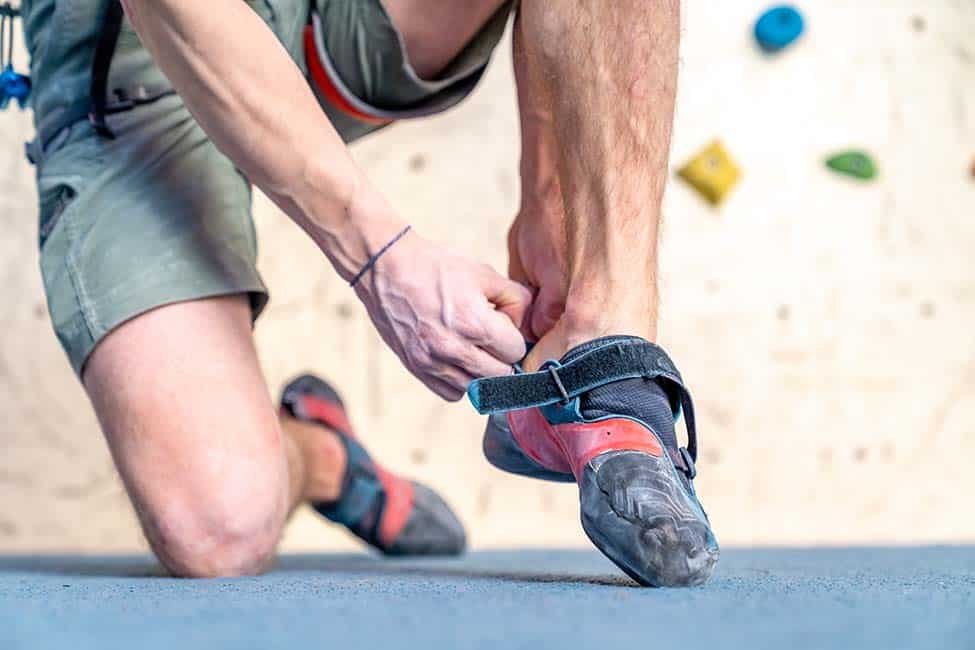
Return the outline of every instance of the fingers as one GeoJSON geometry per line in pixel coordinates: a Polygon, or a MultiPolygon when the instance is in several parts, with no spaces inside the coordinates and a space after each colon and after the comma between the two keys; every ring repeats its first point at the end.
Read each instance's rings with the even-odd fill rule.
{"type": "Polygon", "coordinates": [[[490,352],[478,347],[478,343],[470,339],[462,339],[446,342],[436,356],[442,370],[437,374],[440,378],[465,389],[472,379],[509,374],[513,371],[512,364],[524,357],[525,347],[517,332],[504,316],[497,314],[497,318],[506,323],[506,328],[512,331],[519,341],[520,349],[507,357],[515,360],[500,359],[490,352]]]}
{"type": "Polygon", "coordinates": [[[431,353],[414,372],[432,391],[448,401],[456,401],[462,398],[471,382],[477,378],[513,374],[512,365],[525,355],[526,349],[522,336],[507,317],[485,304],[482,313],[472,316],[467,325],[457,327],[437,345],[433,346],[431,353]]]}
{"type": "Polygon", "coordinates": [[[411,260],[413,274],[409,283],[394,284],[395,273],[386,278],[393,286],[373,296],[364,296],[376,303],[370,307],[370,314],[384,339],[396,352],[406,367],[436,394],[451,402],[462,398],[470,382],[477,378],[510,374],[514,363],[520,361],[527,350],[519,326],[527,327],[532,294],[525,286],[501,276],[489,266],[431,254],[427,260],[435,263],[424,265],[420,255],[411,260]]]}
{"type": "MultiPolygon", "coordinates": [[[[484,351],[485,355],[509,367],[522,359],[526,353],[525,337],[522,331],[513,327],[509,317],[498,311],[489,308],[481,319],[483,334],[478,342],[480,349],[484,351]]],[[[494,375],[506,374],[502,372],[495,372],[494,375]]],[[[493,375],[480,374],[480,377],[493,375]]]]}
{"type": "Polygon", "coordinates": [[[495,272],[490,266],[484,265],[481,281],[485,297],[494,305],[496,310],[507,316],[515,327],[519,329],[525,324],[532,302],[532,292],[522,284],[504,277],[495,272]]]}
{"type": "MultiPolygon", "coordinates": [[[[511,374],[513,369],[510,363],[498,359],[478,346],[471,337],[458,331],[453,331],[446,335],[435,344],[427,348],[427,352],[412,350],[404,355],[403,360],[417,378],[435,393],[447,401],[456,401],[462,398],[471,382],[478,378],[511,374]]],[[[491,314],[505,324],[506,329],[515,333],[515,338],[521,341],[517,332],[505,316],[485,308],[491,314]]],[[[524,344],[521,343],[521,350],[517,352],[519,360],[524,354],[524,344]]]]}
{"type": "MultiPolygon", "coordinates": [[[[525,347],[524,342],[520,340],[520,335],[517,336],[519,346],[515,350],[500,358],[497,354],[474,346],[471,356],[458,366],[466,372],[467,376],[465,386],[475,379],[485,377],[507,375],[513,372],[512,365],[521,360],[525,353],[525,347]]],[[[509,322],[506,327],[513,330],[509,322]]],[[[499,319],[504,319],[502,315],[497,315],[499,319]]]]}
{"type": "Polygon", "coordinates": [[[463,390],[452,384],[434,377],[428,377],[422,380],[424,384],[433,392],[448,402],[454,402],[458,401],[464,396],[466,389],[463,390]]]}
{"type": "Polygon", "coordinates": [[[444,360],[428,357],[421,361],[407,356],[401,358],[412,374],[437,395],[449,402],[458,401],[464,394],[471,380],[469,374],[464,370],[455,366],[444,360]]]}
{"type": "Polygon", "coordinates": [[[482,351],[483,358],[475,364],[480,368],[475,375],[467,368],[445,363],[436,370],[421,378],[431,390],[447,401],[457,401],[465,395],[468,387],[474,379],[485,376],[494,376],[510,374],[514,371],[509,365],[500,364],[482,351]],[[479,374],[483,371],[487,374],[479,374]]]}

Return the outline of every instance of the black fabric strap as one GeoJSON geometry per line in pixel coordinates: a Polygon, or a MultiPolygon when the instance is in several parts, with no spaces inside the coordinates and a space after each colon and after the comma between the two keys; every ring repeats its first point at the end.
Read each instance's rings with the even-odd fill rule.
{"type": "Polygon", "coordinates": [[[171,86],[151,87],[140,86],[130,89],[113,89],[109,92],[110,70],[124,21],[124,11],[119,0],[105,0],[100,20],[101,26],[92,56],[90,85],[88,95],[76,97],[68,103],[46,112],[37,119],[37,144],[33,157],[35,161],[40,160],[44,152],[64,129],[80,120],[87,119],[93,126],[98,134],[111,139],[116,136],[106,122],[106,116],[128,111],[140,105],[149,104],[177,93],[171,86]]]}
{"type": "Polygon", "coordinates": [[[563,365],[549,366],[538,372],[480,379],[473,382],[467,390],[472,403],[481,414],[489,414],[566,402],[600,386],[613,382],[641,377],[660,380],[677,395],[685,419],[688,435],[688,452],[693,460],[697,459],[696,427],[691,396],[674,364],[662,348],[646,341],[635,339],[611,343],[583,354],[563,365]]]}
{"type": "Polygon", "coordinates": [[[88,118],[98,134],[110,139],[114,139],[115,135],[106,123],[106,117],[108,113],[108,83],[111,64],[121,31],[124,18],[124,10],[119,0],[109,0],[106,8],[92,61],[90,94],[91,108],[88,118]]]}

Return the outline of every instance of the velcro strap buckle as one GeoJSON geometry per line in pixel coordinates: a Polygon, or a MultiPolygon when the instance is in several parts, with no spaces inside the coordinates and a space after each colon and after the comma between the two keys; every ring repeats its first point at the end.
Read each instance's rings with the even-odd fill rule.
{"type": "Polygon", "coordinates": [[[572,400],[558,374],[556,365],[549,365],[547,370],[556,386],[559,393],[562,398],[561,403],[565,405],[569,404],[572,400]]]}

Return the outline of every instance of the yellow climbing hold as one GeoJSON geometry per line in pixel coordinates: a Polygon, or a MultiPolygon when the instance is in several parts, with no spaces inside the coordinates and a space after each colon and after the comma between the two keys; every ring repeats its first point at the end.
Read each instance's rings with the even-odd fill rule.
{"type": "Polygon", "coordinates": [[[690,160],[678,170],[678,176],[688,183],[713,205],[718,205],[739,179],[740,171],[719,140],[715,140],[690,160]]]}

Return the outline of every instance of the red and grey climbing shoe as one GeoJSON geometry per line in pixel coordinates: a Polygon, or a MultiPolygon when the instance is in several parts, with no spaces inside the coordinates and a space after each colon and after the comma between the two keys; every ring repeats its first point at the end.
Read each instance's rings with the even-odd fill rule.
{"type": "Polygon", "coordinates": [[[702,584],[710,577],[719,555],[719,547],[693,486],[697,445],[692,399],[672,361],[661,348],[638,337],[614,336],[597,339],[571,349],[560,361],[547,361],[539,371],[474,381],[467,392],[477,411],[490,416],[484,439],[484,452],[490,462],[501,470],[545,480],[577,482],[580,492],[582,526],[593,543],[626,573],[645,586],[686,586],[702,584]],[[686,447],[679,447],[674,425],[683,412],[689,440],[686,447]]]}
{"type": "Polygon", "coordinates": [[[422,484],[404,479],[388,471],[373,460],[355,437],[343,404],[336,391],[324,381],[312,375],[304,375],[291,382],[283,391],[281,405],[286,412],[299,420],[318,423],[334,431],[344,444],[347,452],[346,470],[340,498],[332,503],[311,503],[315,510],[331,521],[344,525],[363,540],[387,555],[455,555],[464,552],[466,540],[463,526],[450,508],[438,494],[422,484]]]}

